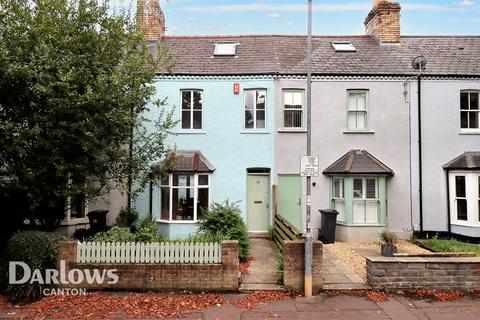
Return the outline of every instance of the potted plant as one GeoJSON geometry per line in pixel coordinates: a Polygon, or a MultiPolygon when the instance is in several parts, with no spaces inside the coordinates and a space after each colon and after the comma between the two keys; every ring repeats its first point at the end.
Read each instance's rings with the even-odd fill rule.
{"type": "Polygon", "coordinates": [[[396,245],[398,238],[396,234],[392,232],[387,229],[385,229],[377,234],[377,238],[378,237],[380,241],[379,243],[381,247],[381,254],[382,256],[391,257],[396,253],[397,253],[397,249],[396,245]]]}

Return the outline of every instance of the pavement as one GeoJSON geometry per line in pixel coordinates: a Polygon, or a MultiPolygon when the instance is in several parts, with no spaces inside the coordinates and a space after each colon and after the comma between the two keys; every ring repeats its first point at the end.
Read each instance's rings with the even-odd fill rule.
{"type": "MultiPolygon", "coordinates": [[[[292,320],[299,319],[335,319],[340,320],[344,319],[365,320],[478,320],[480,316],[480,299],[464,298],[454,301],[448,301],[444,302],[424,300],[410,300],[401,296],[392,296],[388,302],[373,302],[364,297],[342,296],[329,297],[325,295],[321,295],[310,298],[298,298],[259,305],[254,309],[241,309],[227,303],[221,306],[215,307],[199,312],[195,312],[178,319],[219,320],[231,320],[286,319],[292,320]]],[[[238,298],[238,295],[225,295],[225,301],[238,298]]]]}

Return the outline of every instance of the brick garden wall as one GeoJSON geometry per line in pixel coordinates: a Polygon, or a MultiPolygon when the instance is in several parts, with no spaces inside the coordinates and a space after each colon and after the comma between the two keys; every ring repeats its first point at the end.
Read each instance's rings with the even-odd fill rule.
{"type": "Polygon", "coordinates": [[[238,290],[239,286],[239,272],[238,241],[222,241],[222,264],[156,264],[152,263],[146,264],[135,263],[129,264],[86,264],[76,263],[76,258],[77,242],[70,241],[61,243],[58,252],[58,261],[64,260],[66,263],[66,272],[71,269],[116,269],[119,280],[117,284],[106,284],[99,285],[95,284],[91,285],[85,282],[74,285],[69,283],[64,287],[73,288],[124,290],[211,290],[234,291],[238,290]]]}
{"type": "MultiPolygon", "coordinates": [[[[292,290],[304,290],[304,280],[305,240],[295,240],[293,241],[284,241],[283,251],[284,259],[284,269],[283,280],[285,288],[292,290]]],[[[312,270],[313,280],[313,286],[314,290],[321,290],[323,281],[322,274],[323,244],[319,241],[313,241],[313,266],[312,270]]]]}
{"type": "Polygon", "coordinates": [[[480,289],[480,257],[470,256],[430,256],[427,255],[423,256],[367,257],[367,274],[368,282],[373,288],[378,289],[392,290],[401,289],[425,289],[448,290],[475,290],[480,289]]]}

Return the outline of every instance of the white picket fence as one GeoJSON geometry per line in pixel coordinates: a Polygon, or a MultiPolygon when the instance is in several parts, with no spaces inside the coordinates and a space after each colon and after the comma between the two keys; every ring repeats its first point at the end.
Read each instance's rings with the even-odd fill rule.
{"type": "Polygon", "coordinates": [[[221,263],[221,245],[218,243],[122,243],[118,242],[114,243],[96,242],[77,242],[77,255],[76,259],[77,263],[118,263],[122,264],[135,263],[185,264],[189,263],[198,264],[202,264],[221,263]]]}

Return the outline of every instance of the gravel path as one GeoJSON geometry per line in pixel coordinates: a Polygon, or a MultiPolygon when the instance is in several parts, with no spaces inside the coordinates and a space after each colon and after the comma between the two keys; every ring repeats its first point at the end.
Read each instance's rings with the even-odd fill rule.
{"type": "MultiPolygon", "coordinates": [[[[347,243],[337,242],[333,244],[325,244],[324,247],[327,248],[340,259],[346,263],[349,267],[363,279],[366,281],[366,263],[365,256],[360,253],[367,250],[378,253],[377,255],[380,255],[380,249],[378,244],[372,243],[347,243]]],[[[398,251],[413,254],[417,254],[428,253],[428,251],[413,244],[407,241],[401,240],[397,243],[398,251]]]]}

